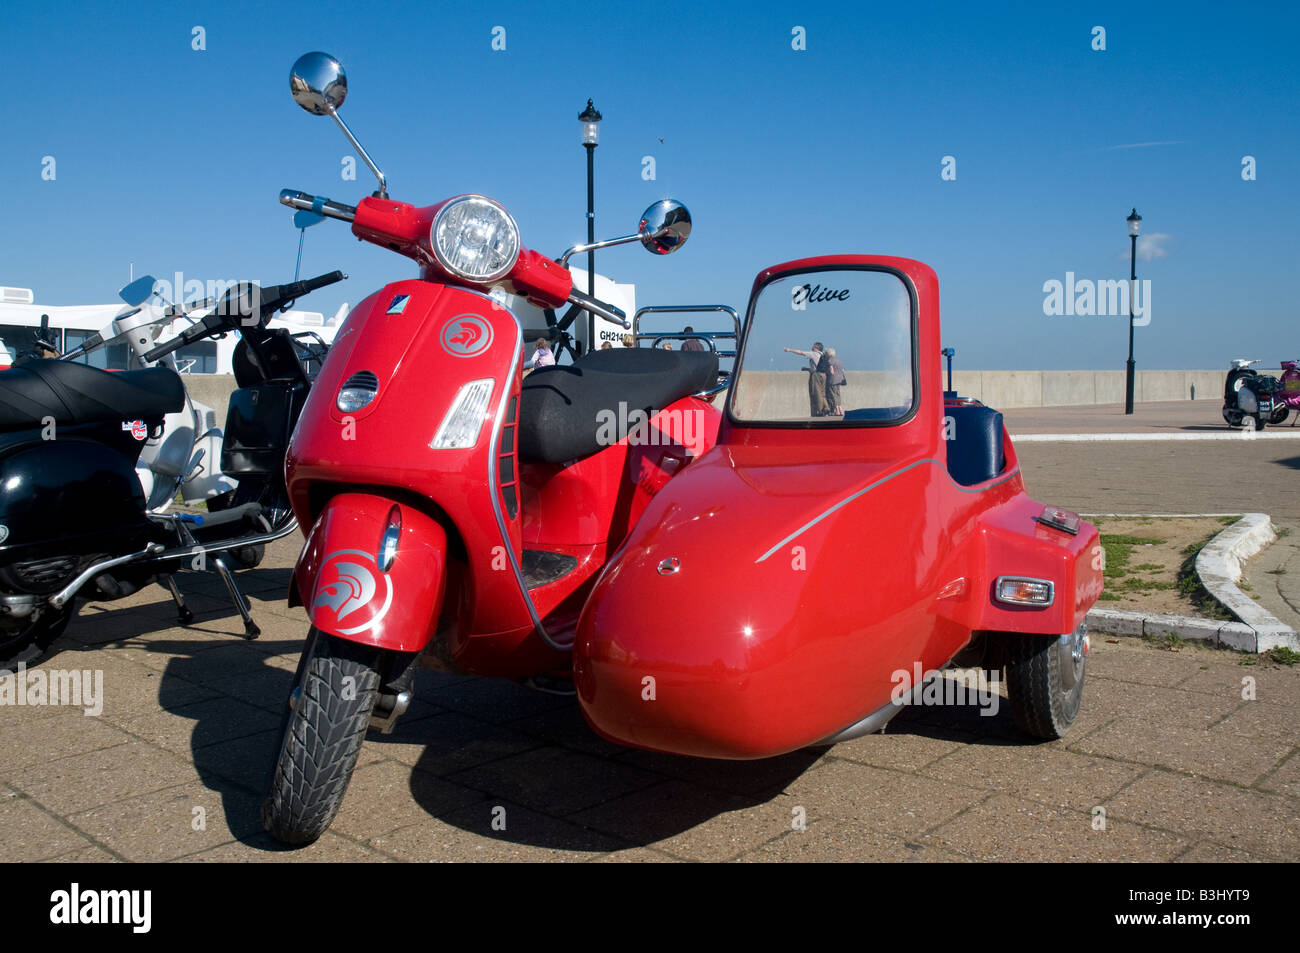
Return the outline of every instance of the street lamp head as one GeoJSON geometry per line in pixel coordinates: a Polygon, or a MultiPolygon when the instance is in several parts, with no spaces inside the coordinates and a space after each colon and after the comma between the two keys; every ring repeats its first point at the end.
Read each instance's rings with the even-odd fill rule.
{"type": "Polygon", "coordinates": [[[1138,214],[1134,208],[1126,220],[1128,225],[1130,237],[1138,237],[1142,216],[1138,214]]]}
{"type": "Polygon", "coordinates": [[[585,146],[594,147],[598,145],[599,133],[599,124],[602,119],[601,113],[594,108],[592,100],[588,99],[586,108],[578,117],[582,125],[581,143],[585,146]]]}

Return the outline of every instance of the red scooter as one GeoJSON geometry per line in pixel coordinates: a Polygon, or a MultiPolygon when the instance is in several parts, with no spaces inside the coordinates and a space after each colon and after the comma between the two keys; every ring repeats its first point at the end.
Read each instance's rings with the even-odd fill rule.
{"type": "MultiPolygon", "coordinates": [[[[677,202],[652,205],[635,235],[571,249],[557,261],[521,246],[516,224],[496,201],[469,194],[422,209],[388,199],[383,174],[357,145],[381,186],[355,208],[297,192],[282,192],[281,202],[351,223],[354,235],[419,261],[420,278],[392,283],[359,303],[340,330],[300,418],[287,457],[287,484],[296,516],[309,533],[293,575],[289,601],[304,606],[311,620],[262,817],[268,832],[293,845],[319,838],[340,806],[368,726],[388,731],[408,704],[416,664],[516,679],[551,691],[571,679],[586,718],[600,735],[628,745],[717,758],[762,758],[879,729],[948,662],[1007,672],[1012,709],[1020,726],[1039,737],[1060,737],[1079,711],[1087,645],[1083,617],[1102,590],[1097,530],[1068,511],[1036,504],[1025,495],[1013,447],[995,410],[941,393],[937,277],[919,261],[839,255],[786,263],[759,273],[731,373],[720,381],[716,350],[610,349],[525,375],[522,326],[502,304],[502,291],[552,311],[566,303],[627,325],[625,316],[575,290],[565,263],[574,252],[638,240],[659,255],[677,250],[690,232],[689,215],[677,202]],[[812,417],[806,376],[780,359],[789,335],[820,342],[845,367],[844,416],[812,417]]],[[[337,61],[310,53],[295,63],[290,88],[303,108],[338,119],[347,81],[337,61]]]]}

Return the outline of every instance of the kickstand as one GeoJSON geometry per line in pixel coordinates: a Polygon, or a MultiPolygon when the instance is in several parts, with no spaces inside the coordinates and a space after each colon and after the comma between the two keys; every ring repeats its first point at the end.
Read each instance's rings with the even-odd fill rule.
{"type": "Polygon", "coordinates": [[[254,640],[260,636],[261,632],[258,626],[252,620],[247,602],[238,589],[233,575],[225,561],[225,552],[214,556],[213,561],[218,572],[243,620],[245,629],[245,639],[254,640]]]}
{"type": "Polygon", "coordinates": [[[161,577],[164,584],[169,589],[178,610],[178,618],[181,625],[188,626],[194,619],[193,613],[187,606],[172,574],[165,574],[161,577]]]}

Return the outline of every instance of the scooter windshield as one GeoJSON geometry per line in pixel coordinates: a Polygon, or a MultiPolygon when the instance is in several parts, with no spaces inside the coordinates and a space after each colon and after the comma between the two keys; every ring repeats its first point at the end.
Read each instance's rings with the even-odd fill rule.
{"type": "Polygon", "coordinates": [[[786,274],[767,283],[753,300],[731,389],[728,412],[741,424],[818,426],[890,424],[910,416],[915,403],[915,317],[909,288],[895,272],[858,267],[786,274]]]}

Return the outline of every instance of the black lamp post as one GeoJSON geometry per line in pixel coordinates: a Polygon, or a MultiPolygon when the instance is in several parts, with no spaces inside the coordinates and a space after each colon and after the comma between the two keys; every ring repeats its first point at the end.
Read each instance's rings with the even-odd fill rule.
{"type": "MultiPolygon", "coordinates": [[[[581,141],[587,153],[587,213],[588,227],[587,238],[588,244],[594,243],[594,152],[599,140],[599,124],[602,119],[601,113],[594,108],[592,100],[588,99],[586,108],[578,117],[582,125],[581,141]]],[[[594,298],[594,251],[589,251],[587,256],[588,284],[588,294],[594,298]]]]}
{"type": "Polygon", "coordinates": [[[1134,356],[1134,299],[1136,292],[1135,251],[1142,218],[1134,208],[1126,220],[1131,241],[1131,268],[1129,292],[1129,346],[1126,370],[1126,388],[1125,415],[1132,415],[1134,411],[1135,365],[1134,356]]]}

